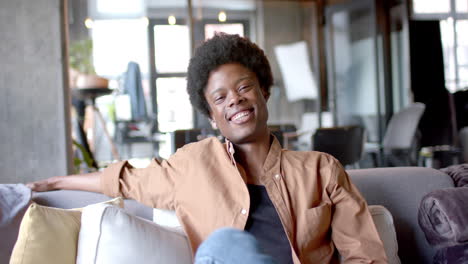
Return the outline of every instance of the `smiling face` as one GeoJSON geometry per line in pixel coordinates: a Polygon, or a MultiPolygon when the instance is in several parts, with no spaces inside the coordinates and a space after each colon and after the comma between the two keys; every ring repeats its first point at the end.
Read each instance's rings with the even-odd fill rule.
{"type": "Polygon", "coordinates": [[[204,94],[210,108],[210,117],[216,124],[222,135],[235,144],[249,143],[254,142],[260,138],[269,136],[267,124],[268,112],[266,104],[267,96],[265,91],[260,87],[258,79],[254,73],[242,65],[233,63],[222,65],[210,72],[208,82],[204,94]]]}

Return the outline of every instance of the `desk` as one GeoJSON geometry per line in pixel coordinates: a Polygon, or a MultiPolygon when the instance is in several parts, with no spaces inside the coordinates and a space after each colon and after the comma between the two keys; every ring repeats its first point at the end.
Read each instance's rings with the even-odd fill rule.
{"type": "Polygon", "coordinates": [[[423,147],[420,152],[420,156],[419,165],[421,166],[434,168],[438,169],[461,163],[460,162],[462,153],[461,150],[455,147],[448,145],[438,145],[440,146],[423,147]]]}
{"type": "Polygon", "coordinates": [[[74,88],[76,89],[72,89],[72,96],[81,100],[88,101],[92,100],[91,104],[94,105],[95,99],[100,96],[110,94],[114,91],[112,89],[104,88],[74,88]]]}

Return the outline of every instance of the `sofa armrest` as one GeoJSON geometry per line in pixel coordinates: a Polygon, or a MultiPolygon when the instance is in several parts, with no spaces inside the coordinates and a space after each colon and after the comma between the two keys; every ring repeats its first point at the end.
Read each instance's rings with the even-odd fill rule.
{"type": "Polygon", "coordinates": [[[435,251],[427,242],[425,236],[418,223],[418,211],[421,200],[426,194],[436,189],[447,188],[454,186],[453,180],[447,175],[435,169],[420,167],[396,167],[392,168],[381,168],[350,170],[347,171],[350,177],[359,190],[370,205],[382,205],[388,209],[393,216],[399,245],[399,255],[402,263],[431,263],[435,251]]]}

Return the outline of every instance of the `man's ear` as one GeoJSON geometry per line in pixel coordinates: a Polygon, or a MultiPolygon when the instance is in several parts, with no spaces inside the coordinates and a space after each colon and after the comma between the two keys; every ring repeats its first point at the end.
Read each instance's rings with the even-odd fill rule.
{"type": "Polygon", "coordinates": [[[214,119],[210,118],[209,121],[211,125],[212,128],[216,130],[217,129],[218,129],[217,125],[214,119]]]}
{"type": "Polygon", "coordinates": [[[270,96],[270,92],[269,92],[262,88],[261,90],[262,92],[263,97],[264,95],[265,101],[269,101],[268,100],[270,96]]]}

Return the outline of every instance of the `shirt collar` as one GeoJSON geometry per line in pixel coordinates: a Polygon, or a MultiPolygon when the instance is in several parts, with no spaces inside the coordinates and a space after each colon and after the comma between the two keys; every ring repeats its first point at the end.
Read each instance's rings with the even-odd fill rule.
{"type": "MultiPolygon", "coordinates": [[[[279,169],[281,153],[282,148],[279,142],[276,138],[276,137],[272,135],[273,136],[273,140],[270,147],[268,154],[263,166],[265,172],[272,170],[270,169],[274,169],[278,170],[279,169]]],[[[238,166],[234,157],[235,149],[233,144],[226,137],[225,142],[226,150],[230,158],[231,162],[234,166],[238,166]]]]}
{"type": "Polygon", "coordinates": [[[226,137],[225,142],[226,150],[230,158],[231,162],[234,166],[236,166],[236,162],[234,157],[235,149],[232,143],[226,137]]]}
{"type": "Polygon", "coordinates": [[[272,135],[273,139],[266,159],[263,166],[265,172],[268,172],[272,170],[276,171],[276,173],[279,173],[281,157],[282,150],[282,146],[281,145],[275,136],[272,135]]]}

